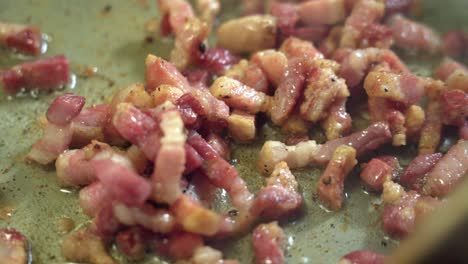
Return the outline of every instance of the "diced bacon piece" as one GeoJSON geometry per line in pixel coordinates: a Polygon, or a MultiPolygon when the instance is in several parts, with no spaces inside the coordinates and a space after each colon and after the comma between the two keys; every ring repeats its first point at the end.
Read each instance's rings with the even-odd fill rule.
{"type": "Polygon", "coordinates": [[[181,30],[182,31],[185,24],[187,20],[194,17],[194,12],[191,5],[188,1],[184,0],[158,0],[158,5],[162,18],[166,17],[168,24],[168,28],[165,33],[175,32],[173,33],[177,36],[181,30]]]}
{"type": "Polygon", "coordinates": [[[310,140],[308,141],[300,142],[296,145],[292,146],[288,146],[278,141],[266,141],[262,147],[259,156],[257,163],[257,167],[259,171],[265,174],[269,174],[273,172],[275,165],[282,161],[285,161],[291,169],[305,167],[312,163],[319,152],[321,147],[314,142],[316,141],[310,140]]]}
{"type": "Polygon", "coordinates": [[[340,42],[340,47],[345,48],[358,48],[364,29],[370,25],[379,22],[382,17],[383,17],[384,13],[385,6],[383,2],[374,0],[359,0],[354,6],[350,15],[347,17],[340,42]]]}
{"type": "Polygon", "coordinates": [[[199,235],[191,233],[185,232],[176,232],[169,234],[169,235],[166,241],[164,241],[162,245],[157,245],[157,249],[161,250],[167,255],[174,259],[185,259],[190,257],[194,254],[197,249],[203,247],[203,238],[199,235]]]}
{"type": "Polygon", "coordinates": [[[27,238],[23,234],[13,229],[0,228],[0,258],[4,264],[25,264],[31,262],[29,248],[27,238]]]}
{"type": "Polygon", "coordinates": [[[412,105],[404,112],[405,118],[404,116],[405,122],[405,127],[407,131],[406,133],[408,136],[412,136],[419,135],[424,124],[425,118],[425,113],[423,109],[420,106],[416,105],[412,105]]]}
{"type": "Polygon", "coordinates": [[[428,99],[426,107],[426,118],[423,126],[421,130],[421,134],[419,142],[419,154],[428,154],[435,153],[440,143],[442,130],[442,108],[440,103],[439,98],[441,92],[444,88],[444,83],[439,81],[435,81],[430,83],[426,88],[428,99]]]}
{"type": "Polygon", "coordinates": [[[388,19],[388,23],[393,32],[394,37],[396,46],[401,48],[414,49],[426,51],[432,53],[440,52],[442,43],[441,39],[438,33],[437,33],[427,26],[423,24],[416,22],[397,14],[388,19]]]}
{"type": "Polygon", "coordinates": [[[229,160],[231,155],[231,150],[230,150],[228,142],[219,135],[214,133],[210,133],[206,138],[207,143],[214,149],[216,150],[217,154],[221,157],[226,160],[229,160]]]}
{"type": "Polygon", "coordinates": [[[254,114],[258,112],[265,112],[269,110],[271,98],[264,93],[256,90],[234,79],[227,77],[223,76],[215,80],[213,84],[210,89],[210,92],[217,98],[224,101],[228,105],[236,109],[248,112],[254,114]]]}
{"type": "Polygon", "coordinates": [[[186,158],[185,143],[187,136],[184,131],[184,125],[178,110],[168,110],[161,115],[160,128],[163,134],[161,141],[161,145],[154,163],[155,167],[151,178],[152,190],[152,198],[159,203],[166,203],[171,204],[175,201],[182,195],[182,191],[180,187],[180,181],[185,168],[186,158]]]}
{"type": "Polygon", "coordinates": [[[350,89],[350,90],[358,85],[364,78],[374,62],[378,62],[381,52],[381,50],[374,48],[370,48],[362,50],[355,50],[348,55],[344,57],[341,66],[340,70],[339,75],[346,80],[346,83],[350,89]]]}
{"type": "Polygon", "coordinates": [[[250,208],[252,202],[253,196],[248,189],[246,184],[240,176],[236,169],[218,155],[214,149],[198,134],[194,134],[189,137],[188,142],[200,155],[205,160],[202,166],[202,170],[207,177],[209,178],[213,185],[226,190],[230,197],[233,204],[240,210],[244,210],[250,208]]]}
{"type": "Polygon", "coordinates": [[[335,75],[335,73],[329,68],[313,68],[310,74],[307,82],[307,86],[304,92],[304,100],[300,107],[300,111],[303,118],[309,121],[314,122],[320,121],[328,115],[328,111],[338,95],[340,98],[349,96],[349,92],[347,88],[344,80],[335,75]]]}
{"type": "Polygon", "coordinates": [[[321,25],[323,24],[332,25],[344,20],[345,16],[345,9],[344,0],[320,0],[316,1],[308,1],[298,4],[298,12],[300,19],[304,24],[311,25],[321,25]]]}
{"type": "Polygon", "coordinates": [[[328,33],[327,37],[323,40],[319,48],[319,51],[324,54],[326,58],[330,58],[338,48],[343,28],[342,26],[334,26],[328,33]]]}
{"type": "Polygon", "coordinates": [[[188,174],[199,168],[203,164],[203,160],[196,150],[188,144],[185,144],[186,156],[186,166],[184,174],[188,174]]]}
{"type": "Polygon", "coordinates": [[[384,198],[383,225],[384,231],[389,235],[400,238],[404,237],[413,231],[418,223],[431,211],[438,205],[439,201],[429,196],[422,196],[416,192],[412,191],[405,193],[401,186],[390,181],[384,184],[384,198]]]}
{"type": "Polygon", "coordinates": [[[115,243],[119,251],[123,253],[127,257],[132,260],[140,260],[144,258],[147,249],[146,240],[145,236],[148,236],[142,228],[138,227],[131,227],[127,229],[122,231],[117,234],[115,239],[115,243]]]}
{"type": "Polygon", "coordinates": [[[452,125],[462,127],[468,119],[468,93],[464,92],[460,90],[450,90],[448,91],[443,91],[440,99],[441,99],[442,110],[444,114],[442,119],[444,124],[452,125]]]}
{"type": "Polygon", "coordinates": [[[300,113],[293,113],[281,126],[281,132],[285,134],[299,135],[303,135],[308,133],[312,125],[312,123],[303,119],[299,114],[300,113]]]}
{"type": "Polygon", "coordinates": [[[92,164],[95,170],[96,176],[108,189],[112,196],[117,200],[129,205],[141,205],[150,195],[151,187],[147,180],[133,172],[124,166],[122,166],[110,160],[95,160],[92,164]]]}
{"type": "Polygon", "coordinates": [[[62,87],[70,81],[70,72],[68,59],[62,55],[57,56],[42,58],[35,61],[23,63],[12,67],[12,68],[0,71],[0,80],[7,94],[14,95],[23,89],[27,91],[37,89],[43,91],[50,91],[62,87]]]}
{"type": "Polygon", "coordinates": [[[430,172],[443,156],[441,153],[435,153],[433,154],[425,154],[416,156],[408,165],[406,169],[400,179],[400,182],[406,186],[410,186],[413,189],[419,191],[422,186],[423,181],[428,172],[430,172]]]}
{"type": "Polygon", "coordinates": [[[295,27],[299,20],[298,5],[291,3],[284,3],[276,1],[272,1],[270,8],[270,14],[276,18],[278,30],[280,34],[287,37],[291,35],[295,27]]]}
{"type": "Polygon", "coordinates": [[[453,60],[449,59],[445,59],[441,64],[436,70],[434,74],[437,78],[443,81],[446,81],[452,74],[458,70],[460,70],[463,72],[468,72],[468,68],[467,68],[462,64],[453,60]]]}
{"type": "Polygon", "coordinates": [[[0,21],[0,45],[7,48],[24,54],[29,55],[35,56],[41,54],[42,39],[42,35],[40,29],[36,27],[32,26],[16,24],[9,23],[0,21]]]}
{"type": "Polygon", "coordinates": [[[185,70],[189,66],[197,62],[201,55],[204,50],[200,50],[200,46],[205,40],[208,36],[210,29],[206,23],[197,18],[191,18],[186,21],[185,24],[180,32],[176,34],[174,46],[170,54],[170,61],[175,65],[177,69],[181,70],[185,70]]]}
{"type": "Polygon", "coordinates": [[[88,144],[93,140],[104,141],[104,134],[103,129],[107,119],[107,114],[109,109],[109,105],[105,104],[101,104],[99,105],[93,106],[83,109],[78,116],[75,117],[72,122],[73,134],[71,145],[73,147],[82,147],[88,144]]]}
{"type": "Polygon", "coordinates": [[[159,233],[168,233],[174,230],[176,225],[176,221],[175,217],[171,212],[166,209],[156,208],[148,203],[142,205],[137,207],[130,207],[121,203],[118,203],[113,205],[112,211],[118,221],[123,224],[130,226],[138,224],[149,230],[159,233]]]}
{"type": "Polygon", "coordinates": [[[365,27],[361,33],[361,39],[358,44],[359,48],[376,47],[376,48],[389,49],[393,45],[394,41],[393,33],[390,27],[385,25],[377,24],[370,24],[365,27]]]}
{"type": "Polygon", "coordinates": [[[343,256],[338,263],[339,264],[384,264],[385,255],[372,251],[368,250],[360,250],[358,251],[354,251],[343,256]]]}
{"type": "Polygon", "coordinates": [[[135,170],[131,160],[122,153],[120,153],[104,143],[94,141],[82,149],[74,150],[69,150],[61,154],[57,159],[55,165],[60,186],[71,187],[76,187],[90,184],[96,180],[96,174],[91,161],[98,160],[109,160],[127,168],[133,171],[135,170]]]}
{"type": "Polygon", "coordinates": [[[63,126],[71,123],[74,118],[80,113],[85,103],[85,98],[81,96],[72,94],[71,93],[67,93],[56,98],[50,105],[47,111],[46,116],[48,121],[56,125],[63,126]]]}
{"type": "Polygon", "coordinates": [[[369,161],[360,174],[360,177],[366,187],[373,191],[381,191],[385,182],[392,179],[392,173],[394,169],[389,165],[385,162],[378,158],[374,158],[369,161]]]}
{"type": "Polygon", "coordinates": [[[219,0],[197,0],[196,2],[197,6],[197,10],[202,20],[210,25],[212,24],[215,19],[221,8],[221,4],[220,4],[219,0]]]}
{"type": "Polygon", "coordinates": [[[258,65],[254,63],[250,63],[247,68],[245,72],[243,79],[242,77],[242,82],[246,85],[260,92],[267,93],[269,89],[269,84],[267,78],[267,77],[263,71],[258,65]]]}
{"type": "Polygon", "coordinates": [[[102,239],[107,242],[111,240],[117,232],[121,229],[122,225],[115,216],[113,210],[112,202],[108,201],[107,203],[102,204],[100,209],[92,220],[90,227],[91,231],[102,239]]]}
{"type": "Polygon", "coordinates": [[[153,97],[153,102],[155,106],[158,106],[162,104],[167,101],[172,102],[170,103],[176,104],[179,98],[180,98],[184,95],[184,91],[181,89],[177,87],[163,84],[158,86],[154,90],[151,94],[152,99],[153,97]]]}
{"type": "Polygon", "coordinates": [[[284,122],[290,115],[294,109],[302,93],[304,86],[305,78],[306,71],[302,59],[289,59],[288,67],[284,74],[276,91],[275,92],[273,100],[271,104],[271,112],[270,112],[272,121],[276,124],[280,124],[284,122]]]}
{"type": "Polygon", "coordinates": [[[210,122],[214,123],[221,127],[225,127],[227,125],[227,121],[229,114],[229,109],[228,105],[224,102],[218,99],[214,96],[207,90],[193,89],[189,94],[196,100],[192,103],[197,104],[192,107],[196,114],[201,115],[199,116],[206,118],[210,122]]]}
{"type": "Polygon", "coordinates": [[[27,160],[34,161],[44,165],[52,162],[63,152],[68,149],[72,139],[73,132],[71,122],[80,112],[84,104],[85,100],[83,97],[69,94],[65,94],[56,98],[49,107],[47,114],[48,122],[44,128],[43,135],[33,146],[27,157],[27,160]]]}
{"type": "Polygon", "coordinates": [[[285,241],[285,236],[283,230],[279,227],[277,222],[273,222],[266,224],[261,224],[255,228],[252,234],[252,241],[255,254],[255,263],[260,264],[266,263],[277,264],[281,264],[285,263],[284,248],[285,241]]]}
{"type": "MultiPolygon", "coordinates": [[[[208,82],[211,77],[210,71],[209,73],[208,70],[200,69],[195,69],[193,70],[185,70],[183,73],[189,83],[190,86],[197,89],[207,89],[208,85],[208,82]]],[[[172,103],[176,102],[174,101],[176,100],[171,100],[172,103]]]]}
{"type": "Polygon", "coordinates": [[[229,50],[235,54],[252,53],[262,50],[273,48],[275,47],[277,31],[275,18],[269,15],[252,15],[230,20],[220,25],[217,34],[218,45],[229,50]]]}
{"type": "Polygon", "coordinates": [[[325,131],[326,136],[328,140],[333,140],[341,137],[345,135],[350,131],[352,126],[351,121],[351,116],[347,113],[346,108],[346,102],[347,98],[337,98],[330,107],[328,116],[321,122],[321,126],[325,131]]]}
{"type": "Polygon", "coordinates": [[[332,157],[320,179],[317,188],[318,195],[321,201],[324,202],[327,207],[333,210],[337,210],[342,209],[344,184],[345,178],[357,163],[356,156],[356,150],[350,146],[342,145],[335,149],[332,157]]]}
{"type": "Polygon", "coordinates": [[[117,108],[112,121],[113,124],[121,136],[132,143],[140,147],[140,148],[145,154],[149,160],[154,160],[160,147],[160,140],[162,135],[157,123],[148,115],[147,115],[129,103],[120,103],[117,108]]]}
{"type": "Polygon", "coordinates": [[[468,33],[465,32],[461,30],[454,30],[448,32],[444,34],[443,39],[443,49],[444,53],[454,58],[456,58],[462,56],[467,53],[468,43],[468,33]]]}
{"type": "Polygon", "coordinates": [[[173,64],[159,57],[149,54],[146,58],[146,87],[149,92],[153,91],[159,86],[163,84],[174,86],[180,89],[185,93],[189,91],[190,87],[187,80],[177,69],[173,64]]]}
{"type": "Polygon", "coordinates": [[[272,219],[277,219],[288,215],[297,211],[302,205],[303,200],[301,195],[298,192],[298,184],[294,176],[291,172],[286,162],[283,161],[277,164],[276,164],[274,169],[267,181],[267,185],[263,188],[258,193],[251,211],[251,215],[258,215],[265,218],[272,219]]]}
{"type": "Polygon", "coordinates": [[[203,68],[207,69],[211,73],[217,75],[221,75],[227,70],[240,61],[240,58],[228,50],[223,48],[211,48],[203,52],[199,60],[199,65],[203,68]]]}
{"type": "Polygon", "coordinates": [[[79,193],[79,203],[81,208],[85,214],[91,217],[95,217],[100,209],[101,209],[102,205],[106,203],[111,200],[111,196],[107,188],[103,183],[99,182],[95,182],[81,189],[79,193]]]}
{"type": "Polygon", "coordinates": [[[171,206],[171,210],[175,217],[178,224],[182,226],[184,230],[197,234],[209,236],[213,235],[218,232],[222,220],[221,216],[210,210],[203,207],[195,202],[189,197],[187,195],[183,195],[171,206]]]}
{"type": "MultiPolygon", "coordinates": [[[[290,37],[285,40],[282,44],[280,48],[280,52],[283,52],[287,58],[304,57],[307,59],[323,58],[323,54],[322,54],[314,47],[313,43],[294,37],[290,37]]],[[[289,63],[287,70],[291,67],[289,63]]]]}
{"type": "Polygon", "coordinates": [[[468,70],[457,70],[447,78],[446,83],[447,87],[452,90],[460,90],[466,93],[468,93],[468,70]]]}
{"type": "Polygon", "coordinates": [[[235,110],[231,114],[228,119],[228,128],[230,135],[237,141],[244,142],[248,142],[254,140],[256,135],[255,116],[244,112],[235,110]]]}
{"type": "Polygon", "coordinates": [[[422,191],[425,194],[437,197],[444,197],[457,187],[457,186],[465,177],[468,171],[468,140],[459,140],[458,143],[451,147],[447,153],[447,154],[438,161],[428,175],[422,191]]]}
{"type": "Polygon", "coordinates": [[[76,262],[98,263],[107,264],[116,264],[117,262],[110,255],[106,250],[106,247],[103,240],[98,236],[94,234],[89,228],[85,228],[74,232],[69,235],[64,239],[62,243],[62,247],[61,251],[66,260],[76,262]]]}
{"type": "Polygon", "coordinates": [[[315,154],[314,161],[315,163],[324,165],[328,163],[331,159],[333,154],[337,148],[341,145],[347,145],[353,147],[357,152],[357,157],[376,149],[382,145],[389,142],[391,139],[391,133],[389,129],[388,124],[380,122],[371,125],[364,130],[356,132],[348,136],[341,138],[329,141],[320,148],[319,152],[315,154]]]}
{"type": "Polygon", "coordinates": [[[274,50],[266,50],[264,51],[258,52],[253,55],[251,59],[251,62],[256,64],[262,69],[266,76],[269,82],[271,82],[275,86],[279,85],[281,79],[283,75],[286,70],[288,64],[288,60],[284,53],[274,50]]]}
{"type": "Polygon", "coordinates": [[[388,122],[392,135],[393,138],[392,143],[393,146],[402,146],[406,145],[407,140],[406,139],[406,130],[405,123],[406,121],[404,116],[400,111],[396,110],[393,110],[387,113],[386,114],[386,119],[388,122]]]}

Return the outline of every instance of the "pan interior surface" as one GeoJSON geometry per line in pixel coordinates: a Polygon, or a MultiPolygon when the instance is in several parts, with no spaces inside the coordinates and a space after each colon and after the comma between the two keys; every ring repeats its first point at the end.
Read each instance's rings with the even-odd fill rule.
{"type": "MultiPolygon", "coordinates": [[[[41,134],[39,118],[43,116],[49,104],[56,96],[65,92],[76,93],[87,97],[87,105],[103,102],[117,90],[136,82],[144,82],[144,59],[149,52],[167,58],[173,42],[145,31],[145,23],[158,17],[155,1],[131,0],[98,1],[88,0],[74,1],[52,0],[1,0],[0,5],[0,20],[37,25],[48,35],[48,50],[44,57],[63,53],[69,58],[76,80],[76,85],[50,94],[28,95],[10,98],[0,91],[0,186],[0,227],[13,227],[26,235],[32,243],[34,263],[66,263],[60,252],[60,244],[65,234],[59,229],[59,223],[65,219],[72,220],[76,229],[90,221],[81,211],[77,202],[77,190],[61,189],[57,184],[54,165],[45,167],[35,164],[25,164],[24,158],[31,146],[41,134]],[[83,75],[84,69],[98,70],[93,76],[83,75]]],[[[341,256],[351,251],[368,248],[385,254],[398,244],[384,235],[381,227],[380,212],[382,206],[379,195],[368,193],[362,188],[356,171],[348,178],[345,189],[347,196],[345,207],[339,212],[328,212],[321,207],[315,196],[316,184],[322,168],[309,168],[295,171],[305,202],[303,213],[288,222],[281,223],[287,237],[287,263],[334,263],[341,256]]],[[[441,32],[455,28],[468,29],[468,18],[465,13],[468,8],[468,0],[426,0],[423,5],[423,21],[441,32]]],[[[233,156],[237,161],[235,165],[254,193],[263,185],[264,178],[256,171],[254,162],[263,142],[247,145],[233,145],[233,156]]],[[[211,245],[222,250],[228,258],[238,259],[242,263],[251,263],[253,258],[249,233],[247,235],[221,242],[216,241],[211,245]]],[[[405,54],[405,60],[413,71],[423,75],[429,75],[442,58],[405,54]]],[[[7,67],[28,59],[0,50],[0,67],[7,67]]],[[[267,123],[257,138],[278,139],[285,137],[267,123]]],[[[400,162],[405,166],[417,151],[414,147],[398,148],[400,162]]],[[[223,18],[233,16],[234,1],[225,1],[223,18]]],[[[162,258],[148,257],[143,263],[166,263],[162,258]]],[[[114,255],[123,263],[132,263],[120,257],[113,248],[114,255]]],[[[223,207],[223,195],[219,194],[219,207],[223,207]]],[[[317,130],[314,134],[318,139],[325,137],[317,130]]],[[[359,113],[354,113],[354,117],[359,121],[359,113]]]]}

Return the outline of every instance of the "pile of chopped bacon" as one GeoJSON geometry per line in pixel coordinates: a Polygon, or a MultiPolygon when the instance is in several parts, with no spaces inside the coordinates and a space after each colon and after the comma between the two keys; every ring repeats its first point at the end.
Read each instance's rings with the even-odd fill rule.
{"type": "MultiPolygon", "coordinates": [[[[344,191],[348,174],[355,168],[361,168],[360,177],[369,190],[382,193],[384,205],[382,218],[384,231],[395,237],[404,237],[458,185],[468,172],[468,70],[461,64],[449,59],[436,71],[436,79],[421,77],[411,72],[390,48],[394,46],[434,53],[459,54],[466,48],[466,34],[451,32],[444,38],[428,27],[404,17],[414,7],[413,1],[343,0],[318,0],[295,3],[272,2],[264,15],[261,1],[245,1],[246,13],[257,13],[220,24],[217,33],[218,47],[209,48],[206,41],[220,7],[218,0],[197,1],[197,13],[186,0],[159,0],[162,36],[174,35],[175,43],[169,61],[153,55],[146,57],[146,80],[116,92],[108,104],[84,107],[85,98],[67,93],[56,98],[49,107],[43,135],[33,147],[27,158],[41,164],[55,163],[60,184],[65,187],[81,187],[79,199],[83,211],[93,219],[90,225],[69,235],[63,242],[63,254],[70,261],[97,263],[116,263],[105,249],[114,241],[119,250],[132,259],[141,259],[148,250],[183,263],[238,263],[231,260],[224,260],[221,252],[209,246],[210,238],[226,238],[253,229],[252,242],[257,263],[285,263],[284,233],[276,220],[294,216],[302,208],[303,198],[291,169],[321,165],[325,170],[318,181],[317,194],[323,204],[331,210],[339,210],[345,206],[344,191]],[[250,191],[242,176],[231,164],[228,138],[245,143],[255,141],[258,130],[260,113],[292,138],[286,142],[265,141],[256,163],[261,174],[270,175],[264,186],[255,194],[250,191]],[[404,169],[395,156],[379,156],[368,159],[369,155],[384,146],[398,147],[418,143],[419,155],[404,169]],[[368,108],[368,128],[353,132],[351,117],[346,108],[363,102],[368,108]],[[446,154],[438,153],[445,126],[459,129],[459,140],[446,154]],[[214,194],[220,188],[227,193],[235,210],[221,212],[213,210],[214,194]],[[315,125],[322,127],[328,141],[321,144],[308,138],[308,132],[315,125]],[[420,105],[424,97],[428,99],[425,108],[420,105]]],[[[49,61],[25,64],[17,71],[3,73],[3,82],[9,85],[43,87],[43,83],[61,83],[67,80],[63,57],[56,57],[64,67],[51,66],[49,61]],[[49,79],[31,79],[33,74],[42,70],[55,75],[49,79]]],[[[344,256],[340,263],[383,263],[385,256],[369,251],[357,251],[344,256]]]]}

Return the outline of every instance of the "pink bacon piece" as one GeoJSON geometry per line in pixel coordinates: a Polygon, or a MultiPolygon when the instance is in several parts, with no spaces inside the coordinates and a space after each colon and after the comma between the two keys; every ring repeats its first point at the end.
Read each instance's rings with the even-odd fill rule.
{"type": "Polygon", "coordinates": [[[440,51],[442,46],[442,42],[439,34],[434,31],[426,25],[416,22],[397,14],[388,19],[388,23],[393,32],[395,40],[395,43],[398,47],[410,49],[414,49],[426,51],[431,53],[435,53],[440,51]]]}
{"type": "Polygon", "coordinates": [[[164,22],[161,24],[165,26],[162,29],[162,34],[167,35],[173,32],[176,36],[182,31],[185,24],[187,20],[194,17],[194,12],[191,4],[184,0],[158,0],[159,9],[162,15],[161,16],[164,22]]]}
{"type": "Polygon", "coordinates": [[[70,81],[70,76],[69,63],[66,57],[62,55],[57,56],[42,58],[32,62],[28,62],[14,66],[9,69],[0,71],[0,80],[3,84],[5,90],[7,94],[14,95],[22,89],[28,91],[36,89],[44,91],[51,91],[64,85],[70,81]]]}
{"type": "Polygon", "coordinates": [[[25,236],[16,230],[12,229],[0,228],[0,258],[4,264],[25,264],[30,262],[31,258],[29,250],[28,242],[25,236]]]}
{"type": "Polygon", "coordinates": [[[294,109],[304,88],[305,77],[306,71],[304,63],[301,59],[290,59],[288,65],[287,69],[284,74],[276,91],[273,100],[271,110],[271,117],[272,121],[276,124],[282,124],[290,115],[294,109]]]}
{"type": "MultiPolygon", "coordinates": [[[[282,44],[279,51],[284,53],[288,59],[297,58],[314,59],[319,58],[323,58],[323,54],[322,54],[317,50],[312,42],[299,39],[295,37],[288,37],[282,44]]],[[[290,68],[296,68],[301,60],[290,60],[282,78],[283,79],[287,72],[292,70],[290,68]]]]}
{"type": "Polygon", "coordinates": [[[455,90],[443,91],[440,100],[441,100],[442,110],[444,114],[442,119],[444,124],[452,125],[460,127],[463,127],[468,119],[468,93],[457,89],[455,90]]]}
{"type": "Polygon", "coordinates": [[[331,104],[328,116],[320,123],[325,132],[327,140],[333,140],[342,137],[348,133],[351,129],[352,125],[351,116],[346,110],[346,104],[347,98],[338,98],[331,104]]]}
{"type": "Polygon", "coordinates": [[[342,257],[338,263],[339,264],[384,264],[385,259],[385,255],[369,250],[361,250],[357,251],[354,251],[349,253],[342,257]]]}
{"type": "Polygon", "coordinates": [[[248,189],[246,184],[235,168],[231,166],[228,162],[221,158],[215,150],[198,134],[194,134],[189,137],[188,142],[200,155],[204,159],[204,163],[202,166],[202,170],[205,174],[215,186],[225,189],[229,195],[234,205],[241,211],[247,211],[251,206],[253,196],[248,189]]]}
{"type": "Polygon", "coordinates": [[[327,207],[333,210],[338,210],[342,208],[343,198],[344,182],[346,177],[357,163],[356,156],[356,151],[354,148],[344,145],[340,145],[334,152],[332,158],[328,164],[318,183],[317,190],[318,195],[321,201],[324,202],[327,207]]]}
{"type": "Polygon", "coordinates": [[[398,161],[396,157],[384,156],[382,157],[374,158],[370,160],[361,172],[360,175],[361,180],[364,182],[365,186],[374,191],[381,191],[385,182],[391,180],[397,176],[395,172],[397,172],[400,167],[398,161]]]}
{"type": "Polygon", "coordinates": [[[253,216],[259,216],[270,219],[277,219],[298,211],[302,205],[303,200],[298,191],[298,184],[294,176],[289,169],[287,163],[283,161],[275,165],[274,169],[267,181],[266,187],[262,188],[257,195],[250,211],[253,216]]]}
{"type": "Polygon", "coordinates": [[[299,17],[297,5],[290,3],[284,3],[276,1],[272,1],[270,8],[270,13],[276,18],[277,22],[277,26],[279,31],[283,37],[288,37],[292,35],[296,25],[299,20],[299,17]]]}
{"type": "Polygon", "coordinates": [[[427,176],[427,178],[422,190],[423,194],[439,197],[444,197],[452,191],[465,177],[468,170],[468,140],[459,140],[459,142],[450,148],[446,155],[439,160],[427,176]]]}
{"type": "Polygon", "coordinates": [[[164,84],[167,85],[174,86],[180,89],[185,93],[189,92],[190,88],[189,84],[187,80],[177,69],[173,64],[159,57],[149,54],[145,60],[146,66],[146,87],[149,91],[153,91],[159,86],[164,84]]]}
{"type": "Polygon", "coordinates": [[[73,131],[73,136],[71,144],[72,147],[83,147],[88,144],[93,140],[104,141],[104,135],[103,128],[106,123],[106,119],[109,108],[109,105],[105,104],[98,105],[86,108],[81,111],[79,115],[74,118],[72,123],[73,131]]]}
{"type": "Polygon", "coordinates": [[[42,38],[41,32],[39,28],[32,26],[16,24],[8,23],[0,21],[0,45],[13,50],[24,54],[29,55],[35,56],[41,54],[42,38]]]}
{"type": "Polygon", "coordinates": [[[434,74],[437,78],[443,81],[446,81],[452,74],[458,70],[468,73],[468,68],[467,68],[462,64],[453,60],[449,59],[445,59],[441,64],[436,70],[434,74]]]}
{"type": "Polygon", "coordinates": [[[212,74],[217,75],[221,75],[228,69],[240,61],[240,58],[228,50],[223,48],[209,48],[201,54],[198,64],[212,74]]]}
{"type": "Polygon", "coordinates": [[[435,153],[433,154],[422,154],[417,156],[411,161],[401,177],[400,182],[406,186],[410,186],[413,189],[418,191],[422,188],[423,181],[428,172],[430,172],[441,158],[444,156],[440,153],[435,153]]]}
{"type": "Polygon", "coordinates": [[[282,77],[287,68],[288,60],[284,53],[274,50],[266,50],[264,51],[258,52],[253,55],[251,59],[251,63],[257,64],[263,71],[269,82],[276,86],[280,83],[282,77]]]}
{"type": "Polygon", "coordinates": [[[81,208],[85,214],[91,217],[95,216],[101,208],[103,204],[108,203],[105,201],[110,201],[111,197],[110,193],[106,186],[101,182],[95,182],[81,189],[79,193],[79,203],[81,208]]]}
{"type": "Polygon", "coordinates": [[[348,136],[341,138],[329,141],[322,146],[317,154],[316,153],[315,162],[322,165],[328,163],[337,147],[344,144],[352,147],[356,149],[358,157],[370,151],[375,150],[382,145],[391,141],[391,134],[389,129],[388,124],[380,122],[371,125],[366,129],[362,131],[356,132],[348,136]]]}
{"type": "Polygon", "coordinates": [[[128,206],[122,203],[114,203],[112,209],[112,213],[117,221],[122,224],[129,226],[139,225],[143,227],[156,233],[161,233],[165,234],[173,231],[177,224],[175,217],[169,210],[161,208],[156,208],[152,205],[148,203],[143,204],[138,206],[128,206]]]}
{"type": "Polygon", "coordinates": [[[79,114],[85,103],[85,98],[77,95],[70,94],[66,94],[56,98],[49,107],[47,114],[48,122],[44,130],[42,138],[37,141],[33,146],[31,150],[28,154],[27,159],[37,162],[44,165],[52,162],[64,151],[68,148],[71,142],[73,132],[71,124],[72,120],[79,114]]]}
{"type": "Polygon", "coordinates": [[[461,56],[467,52],[468,44],[468,33],[465,32],[461,30],[454,30],[446,33],[443,37],[443,49],[444,53],[454,58],[460,57],[461,56]]]}
{"type": "Polygon", "coordinates": [[[119,201],[129,205],[139,205],[149,198],[151,191],[151,187],[148,181],[127,168],[116,163],[110,160],[98,160],[93,162],[93,166],[96,172],[96,176],[106,187],[114,198],[119,201]]]}
{"type": "Polygon", "coordinates": [[[277,222],[273,222],[266,224],[262,224],[256,227],[252,234],[252,241],[255,254],[255,263],[260,264],[266,263],[277,264],[281,264],[285,263],[284,249],[283,249],[285,241],[284,242],[285,236],[283,230],[279,227],[277,222]]]}
{"type": "Polygon", "coordinates": [[[219,135],[214,133],[210,133],[207,137],[206,140],[208,144],[212,146],[213,149],[215,149],[219,156],[226,160],[229,160],[231,155],[231,150],[230,150],[228,142],[219,135]]]}
{"type": "Polygon", "coordinates": [[[156,250],[174,259],[178,260],[190,258],[193,254],[194,255],[197,249],[202,247],[204,245],[202,236],[196,234],[185,232],[172,232],[163,243],[156,245],[156,250]]]}
{"type": "Polygon", "coordinates": [[[185,142],[187,137],[184,131],[184,124],[178,111],[174,109],[173,110],[169,110],[161,114],[160,130],[161,128],[163,135],[161,139],[161,144],[155,162],[155,168],[153,172],[151,180],[152,188],[152,196],[154,200],[158,202],[171,204],[182,195],[182,191],[180,187],[180,182],[185,169],[186,157],[185,142]]]}

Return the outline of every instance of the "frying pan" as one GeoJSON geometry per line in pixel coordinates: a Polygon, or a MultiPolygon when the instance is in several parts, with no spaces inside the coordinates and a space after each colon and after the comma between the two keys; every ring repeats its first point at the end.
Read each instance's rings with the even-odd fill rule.
{"type": "MultiPolygon", "coordinates": [[[[41,134],[38,118],[44,114],[49,104],[59,93],[72,92],[85,96],[89,105],[102,102],[118,89],[133,83],[144,81],[144,57],[150,52],[167,58],[172,45],[170,40],[157,38],[146,32],[144,26],[146,22],[157,17],[158,13],[154,0],[86,0],[76,1],[54,0],[0,0],[0,20],[37,25],[47,34],[49,39],[47,55],[64,54],[72,61],[72,69],[76,76],[76,85],[50,94],[30,95],[17,98],[9,98],[0,91],[0,227],[12,227],[24,233],[32,243],[34,263],[66,263],[60,252],[60,246],[64,233],[59,227],[59,222],[73,222],[75,229],[89,221],[77,205],[77,190],[62,189],[57,185],[54,167],[25,163],[24,158],[30,147],[41,134]],[[90,77],[82,74],[84,68],[98,69],[96,74],[90,77]]],[[[339,212],[328,212],[321,208],[315,197],[316,182],[321,172],[321,168],[310,168],[294,172],[299,181],[305,202],[304,213],[286,223],[281,223],[286,233],[287,263],[334,263],[343,255],[354,250],[369,249],[384,253],[390,252],[398,243],[382,233],[380,218],[382,203],[378,195],[366,193],[362,188],[355,171],[348,179],[345,187],[347,198],[345,208],[339,212]]],[[[468,29],[468,0],[426,0],[423,4],[423,21],[441,31],[456,28],[468,29]]],[[[233,145],[233,156],[237,161],[235,165],[254,193],[263,185],[263,178],[256,170],[252,161],[256,160],[262,141],[247,145],[233,145]]],[[[237,259],[242,263],[251,263],[253,258],[249,234],[212,245],[222,249],[227,257],[237,259]]],[[[428,76],[441,58],[406,54],[405,59],[412,70],[428,76]]],[[[0,67],[10,66],[27,59],[0,50],[0,67]]],[[[238,10],[239,4],[234,1],[225,1],[223,18],[232,17],[238,10]]],[[[400,160],[405,165],[416,152],[414,147],[398,148],[400,160]]],[[[280,139],[284,136],[267,124],[260,133],[271,139],[280,139]]],[[[166,263],[161,258],[149,257],[143,263],[166,263]]],[[[220,193],[217,203],[220,208],[226,207],[224,195],[220,193]]],[[[131,263],[124,259],[113,249],[116,258],[125,263],[131,263]]],[[[313,134],[319,139],[324,137],[317,131],[313,134]]],[[[356,123],[359,127],[359,116],[356,123]]]]}

